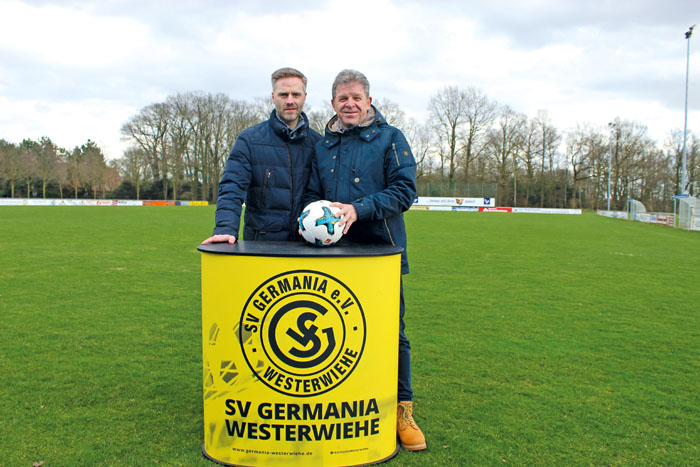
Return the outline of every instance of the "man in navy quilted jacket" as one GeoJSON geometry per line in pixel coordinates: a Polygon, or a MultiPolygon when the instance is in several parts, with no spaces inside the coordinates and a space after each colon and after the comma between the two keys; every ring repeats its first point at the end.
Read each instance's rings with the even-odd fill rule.
{"type": "Polygon", "coordinates": [[[272,73],[272,100],[275,106],[268,120],[245,130],[239,135],[229,156],[218,189],[217,207],[213,235],[201,243],[226,242],[233,244],[239,238],[242,204],[246,204],[243,238],[247,240],[289,241],[298,239],[298,228],[297,219],[303,207],[302,197],[309,178],[314,146],[321,136],[310,128],[308,119],[302,110],[306,97],[307,78],[298,70],[291,68],[282,68],[272,73]]]}

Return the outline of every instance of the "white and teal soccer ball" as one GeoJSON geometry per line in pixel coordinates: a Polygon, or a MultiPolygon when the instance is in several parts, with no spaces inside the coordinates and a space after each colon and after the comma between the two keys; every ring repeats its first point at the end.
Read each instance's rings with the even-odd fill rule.
{"type": "Polygon", "coordinates": [[[342,236],[342,229],[337,224],[342,220],[342,216],[337,215],[339,208],[330,206],[330,201],[324,200],[309,203],[303,210],[299,218],[299,227],[303,237],[306,241],[317,246],[329,246],[339,241],[342,236]]]}

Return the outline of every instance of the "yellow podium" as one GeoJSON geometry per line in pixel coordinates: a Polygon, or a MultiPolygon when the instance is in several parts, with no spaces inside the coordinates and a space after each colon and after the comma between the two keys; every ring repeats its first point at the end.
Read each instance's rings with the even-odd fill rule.
{"type": "Polygon", "coordinates": [[[204,456],[222,464],[246,466],[350,466],[377,463],[393,457],[397,453],[396,426],[400,268],[401,248],[390,246],[356,245],[319,248],[300,243],[243,241],[233,244],[199,245],[202,264],[202,331],[203,343],[204,456]]]}

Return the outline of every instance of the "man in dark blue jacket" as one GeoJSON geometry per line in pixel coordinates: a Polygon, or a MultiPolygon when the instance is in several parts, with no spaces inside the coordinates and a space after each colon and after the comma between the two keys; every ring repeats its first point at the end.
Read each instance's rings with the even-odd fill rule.
{"type": "Polygon", "coordinates": [[[299,237],[297,219],[303,207],[302,197],[309,178],[314,144],[320,139],[320,135],[310,128],[308,119],[302,110],[305,102],[307,78],[300,72],[292,68],[282,68],[272,74],[272,99],[275,107],[268,120],[245,130],[239,135],[229,156],[218,189],[217,207],[213,235],[201,243],[226,242],[233,244],[239,238],[242,204],[246,204],[243,238],[247,240],[295,240],[299,237]]]}
{"type": "MultiPolygon", "coordinates": [[[[363,74],[354,70],[343,70],[337,75],[332,88],[332,106],[336,113],[326,126],[324,137],[317,143],[309,187],[304,198],[305,203],[321,199],[333,200],[343,216],[344,236],[341,242],[390,244],[404,248],[401,260],[401,274],[409,273],[406,251],[407,239],[402,213],[410,208],[416,195],[416,164],[408,143],[401,131],[387,124],[382,115],[371,104],[368,80],[363,74]]],[[[410,344],[405,334],[403,289],[401,284],[399,333],[398,418],[397,431],[403,448],[410,450],[422,450],[427,448],[424,435],[413,420],[410,351],[410,344]]]]}

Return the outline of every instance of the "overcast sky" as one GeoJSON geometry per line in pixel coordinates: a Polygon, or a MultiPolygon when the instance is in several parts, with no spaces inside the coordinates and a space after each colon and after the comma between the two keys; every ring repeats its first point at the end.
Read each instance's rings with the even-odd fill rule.
{"type": "MultiPolygon", "coordinates": [[[[329,100],[332,80],[342,68],[357,68],[369,78],[373,98],[393,100],[411,117],[424,121],[430,97],[444,86],[477,87],[493,100],[533,117],[544,108],[561,131],[586,122],[603,127],[617,117],[647,125],[650,136],[662,143],[673,129],[683,129],[687,44],[684,34],[693,23],[700,23],[700,0],[627,0],[437,1],[361,0],[351,1],[151,1],[147,0],[55,1],[0,1],[0,137],[17,144],[24,138],[50,137],[56,144],[70,149],[91,139],[102,147],[108,158],[119,157],[125,146],[120,140],[120,127],[146,105],[164,101],[168,96],[190,91],[227,94],[230,98],[249,101],[270,94],[269,73],[282,66],[298,67],[309,79],[307,107],[320,107],[329,100]]],[[[700,133],[700,30],[691,39],[688,130],[700,133]]]]}

